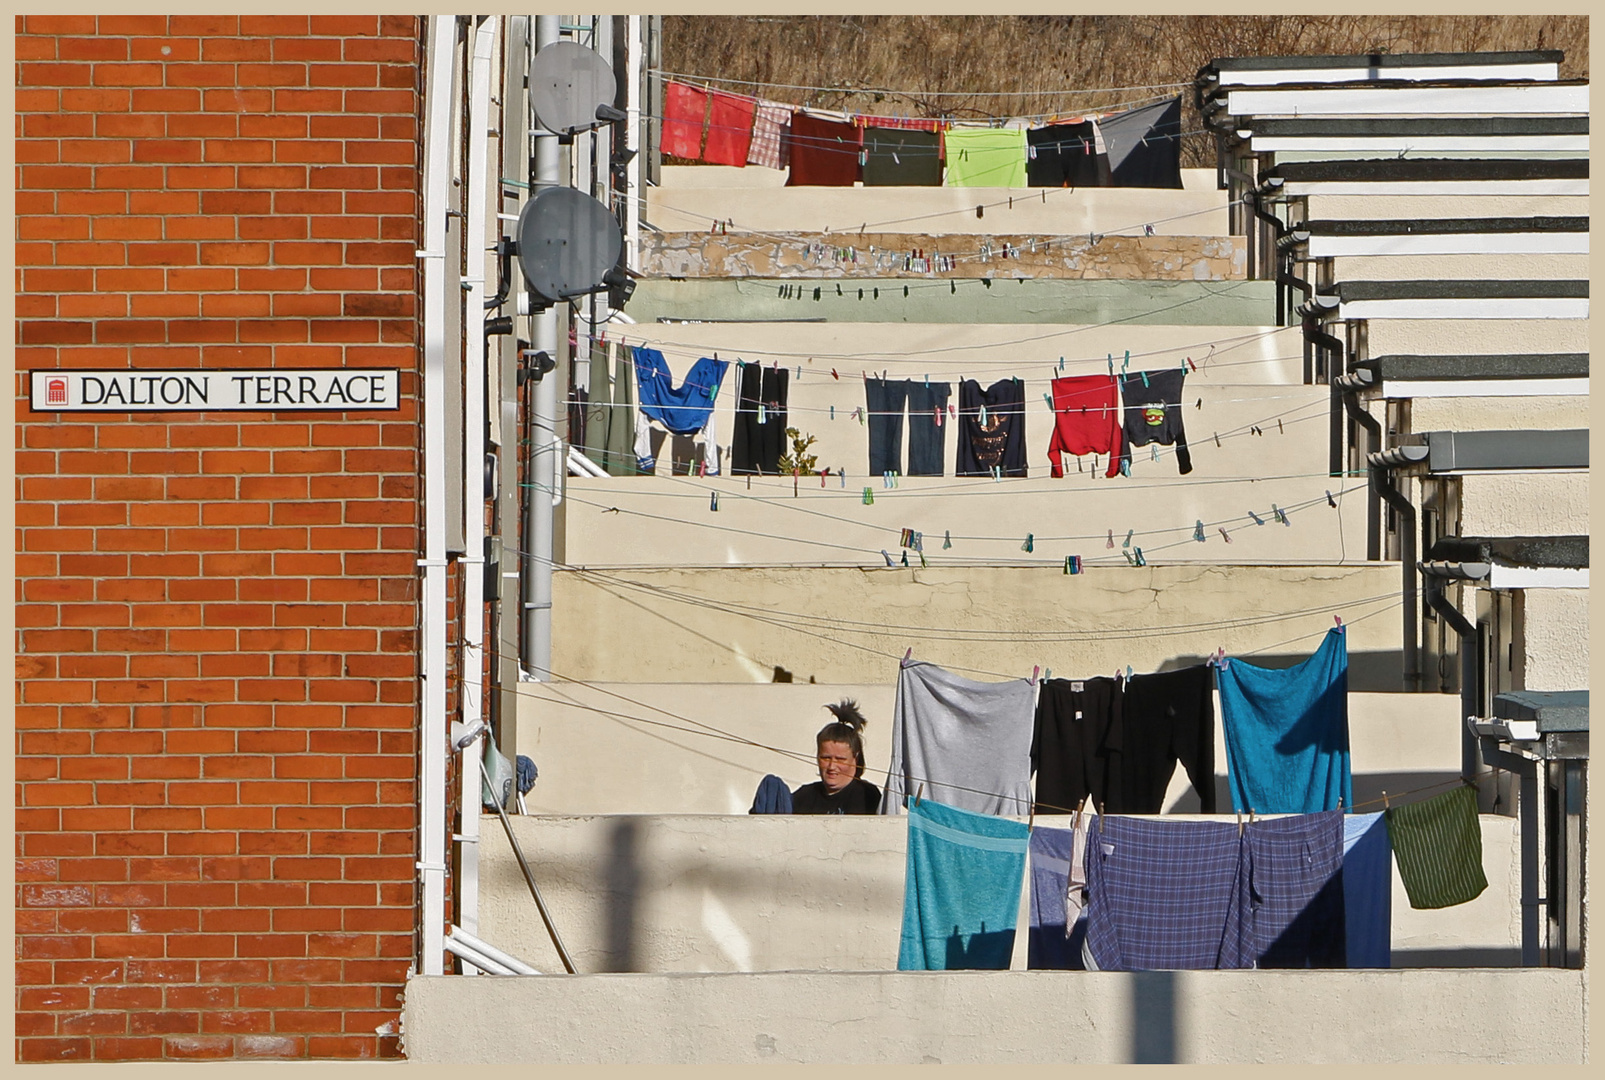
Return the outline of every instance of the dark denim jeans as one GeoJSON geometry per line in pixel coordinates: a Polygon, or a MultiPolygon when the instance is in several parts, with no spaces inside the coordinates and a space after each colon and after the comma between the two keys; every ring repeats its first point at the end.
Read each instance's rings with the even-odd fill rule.
{"type": "Polygon", "coordinates": [[[951,392],[950,383],[868,378],[866,382],[866,405],[869,442],[869,470],[872,477],[890,472],[912,476],[942,476],[944,472],[944,437],[947,421],[945,415],[941,426],[937,422],[937,411],[945,411],[951,392]],[[909,428],[908,464],[906,474],[902,466],[902,434],[905,406],[908,412],[909,428]]]}

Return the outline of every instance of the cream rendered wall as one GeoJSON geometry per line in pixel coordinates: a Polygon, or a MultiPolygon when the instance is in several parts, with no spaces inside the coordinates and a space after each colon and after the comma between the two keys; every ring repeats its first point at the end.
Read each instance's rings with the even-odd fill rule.
{"type": "Polygon", "coordinates": [[[409,980],[402,1017],[403,1047],[410,1061],[499,1064],[549,1062],[900,1064],[1090,1064],[1127,1062],[1420,1064],[1521,1063],[1577,1064],[1588,1060],[1587,982],[1583,971],[1509,970],[1350,972],[1276,971],[1105,973],[1066,972],[818,973],[556,976],[495,979],[416,977],[409,980]]]}
{"type": "MultiPolygon", "coordinates": [[[[890,760],[896,668],[887,663],[883,683],[851,685],[794,683],[710,684],[680,683],[527,684],[520,689],[518,748],[537,763],[540,779],[524,800],[533,814],[743,814],[749,809],[760,777],[776,773],[793,789],[817,779],[814,736],[831,718],[822,706],[846,697],[856,701],[869,722],[864,733],[867,781],[883,787],[890,760]]],[[[1356,800],[1363,801],[1458,774],[1460,766],[1458,699],[1455,695],[1350,692],[1349,725],[1356,800]]],[[[1178,767],[1164,801],[1167,812],[1194,812],[1199,804],[1184,771],[1178,767]]],[[[1225,804],[1226,757],[1223,722],[1215,723],[1217,797],[1225,804]]],[[[1053,670],[1061,678],[1091,675],[1094,671],[1076,664],[1053,670]]]]}
{"type": "Polygon", "coordinates": [[[1589,592],[1582,589],[1527,589],[1524,598],[1525,690],[1554,691],[1586,689],[1590,686],[1589,592]]]}
{"type": "Polygon", "coordinates": [[[1589,273],[1589,256],[1585,254],[1476,254],[1472,255],[1348,256],[1332,258],[1334,281],[1479,280],[1587,280],[1589,273]]]}
{"type": "Polygon", "coordinates": [[[1167,663],[1197,662],[1220,645],[1239,656],[1258,649],[1279,653],[1307,653],[1342,608],[1351,656],[1398,650],[1400,573],[1396,562],[1341,566],[1158,566],[1099,569],[1068,577],[1058,567],[993,567],[909,569],[673,568],[594,572],[561,570],[554,575],[554,667],[561,678],[613,682],[764,682],[781,665],[799,679],[848,684],[888,682],[891,663],[912,646],[917,657],[953,668],[1028,676],[1033,664],[1065,671],[1157,670],[1167,663]]]}
{"type": "Polygon", "coordinates": [[[1414,398],[1411,402],[1412,427],[1417,431],[1470,431],[1515,429],[1556,430],[1583,428],[1589,425],[1589,397],[1585,395],[1569,396],[1495,397],[1448,397],[1414,398]]]}
{"type": "Polygon", "coordinates": [[[714,220],[732,220],[732,230],[831,232],[845,236],[894,222],[906,228],[914,218],[923,230],[954,235],[1003,231],[1033,233],[1042,236],[1127,232],[1142,233],[1146,222],[1160,235],[1228,235],[1227,193],[1210,188],[1159,191],[1136,188],[1027,188],[857,187],[850,190],[826,187],[649,187],[644,219],[663,231],[707,231],[714,220]],[[978,204],[987,207],[979,219],[976,214],[978,204]]]}
{"type": "MultiPolygon", "coordinates": [[[[515,817],[510,819],[552,918],[578,972],[863,971],[896,969],[906,860],[906,820],[899,817],[609,815],[592,817],[515,817]]],[[[1395,866],[1390,906],[1395,966],[1490,967],[1516,966],[1520,945],[1518,825],[1513,818],[1484,814],[1480,819],[1487,889],[1473,901],[1449,909],[1412,910],[1395,866]]],[[[493,818],[481,821],[480,938],[546,973],[563,971],[501,826],[493,818]]],[[[1012,969],[1025,967],[1030,881],[1026,871],[1012,969]]],[[[1070,817],[1037,818],[1038,827],[1069,828],[1070,817]]],[[[1235,820],[1228,815],[1189,816],[1189,820],[1235,820]]]]}
{"type": "Polygon", "coordinates": [[[1534,319],[1530,320],[1418,320],[1389,319],[1368,321],[1369,355],[1373,357],[1396,354],[1451,355],[1457,353],[1475,354],[1584,353],[1589,351],[1589,320],[1534,319]]]}
{"type": "Polygon", "coordinates": [[[1488,217],[1589,216],[1588,196],[1440,196],[1312,195],[1307,198],[1309,212],[1306,219],[1359,220],[1407,220],[1488,217]]]}
{"type": "Polygon", "coordinates": [[[1585,535],[1589,533],[1588,476],[1585,472],[1532,471],[1513,474],[1499,473],[1468,474],[1461,477],[1461,535],[1484,537],[1535,535],[1585,535]]]}

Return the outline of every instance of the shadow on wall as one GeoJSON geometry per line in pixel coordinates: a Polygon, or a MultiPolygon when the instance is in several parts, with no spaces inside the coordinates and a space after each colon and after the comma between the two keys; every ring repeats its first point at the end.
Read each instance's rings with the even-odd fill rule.
{"type": "Polygon", "coordinates": [[[613,821],[608,843],[607,877],[605,895],[606,908],[604,952],[600,972],[637,972],[637,932],[638,920],[637,903],[641,890],[639,843],[640,824],[635,817],[620,817],[613,821]]]}
{"type": "Polygon", "coordinates": [[[1141,1064],[1173,1064],[1179,1061],[1177,1049],[1176,972],[1167,970],[1132,972],[1129,977],[1132,1006],[1132,1040],[1129,1062],[1141,1064]]]}
{"type": "MultiPolygon", "coordinates": [[[[1397,650],[1348,652],[1348,689],[1350,693],[1403,693],[1403,654],[1397,650]]],[[[1243,661],[1259,667],[1274,669],[1290,668],[1309,659],[1312,651],[1294,654],[1262,653],[1242,657],[1243,661]]],[[[1168,659],[1159,666],[1158,671],[1173,671],[1203,664],[1209,657],[1184,655],[1168,659]]]]}

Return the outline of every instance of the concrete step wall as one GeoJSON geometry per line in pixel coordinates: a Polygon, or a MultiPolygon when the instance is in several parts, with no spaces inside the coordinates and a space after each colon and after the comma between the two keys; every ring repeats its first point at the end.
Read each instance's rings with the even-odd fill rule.
{"type": "Polygon", "coordinates": [[[1461,354],[1484,355],[1508,353],[1561,353],[1589,351],[1589,321],[1584,319],[1472,320],[1428,320],[1389,319],[1365,321],[1369,356],[1382,356],[1392,354],[1447,355],[1461,354]]]}
{"type": "Polygon", "coordinates": [[[1589,198],[1585,196],[1434,196],[1430,195],[1384,196],[1362,195],[1311,195],[1306,198],[1308,212],[1304,219],[1361,220],[1409,220],[1484,217],[1585,216],[1589,215],[1589,198]]]}
{"type": "Polygon", "coordinates": [[[1586,280],[1589,276],[1589,256],[1585,254],[1459,254],[1455,255],[1367,256],[1340,256],[1331,258],[1333,281],[1358,281],[1537,280],[1586,280]]]}
{"type": "MultiPolygon", "coordinates": [[[[888,971],[896,969],[906,868],[906,820],[898,817],[612,815],[592,817],[515,817],[510,821],[551,915],[578,972],[888,971]]],[[[1485,814],[1480,818],[1487,889],[1472,902],[1437,910],[1412,910],[1395,866],[1391,918],[1394,967],[1514,967],[1519,961],[1519,845],[1516,819],[1485,814]]],[[[563,971],[498,820],[481,818],[478,937],[546,973],[563,971]]],[[[1027,871],[1011,969],[1025,968],[1030,888],[1027,871]]],[[[1069,817],[1038,825],[1069,828],[1069,817]]]]}
{"type": "Polygon", "coordinates": [[[1219,646],[1231,653],[1309,654],[1338,611],[1350,627],[1351,691],[1392,690],[1399,686],[1400,575],[1398,564],[1096,567],[1081,575],[1065,576],[1060,567],[948,567],[880,569],[783,567],[675,568],[595,571],[561,570],[554,575],[553,667],[559,677],[606,682],[769,682],[779,666],[797,680],[849,684],[890,682],[905,650],[949,668],[1028,676],[1033,664],[1063,672],[1097,672],[1130,666],[1141,672],[1200,661],[1219,646]]]}
{"type": "Polygon", "coordinates": [[[404,1053],[414,1062],[509,1064],[515,1063],[966,1064],[1260,1063],[1437,1064],[1452,1062],[1581,1064],[1587,1060],[1587,985],[1584,971],[1508,970],[1353,972],[1287,971],[1108,973],[1064,972],[862,973],[546,976],[511,978],[412,977],[408,983],[402,1017],[404,1053]]]}
{"type": "MultiPolygon", "coordinates": [[[[529,812],[541,814],[745,814],[762,776],[773,772],[793,789],[819,779],[814,761],[816,733],[833,718],[823,706],[845,699],[855,700],[869,722],[864,733],[867,781],[883,787],[890,760],[895,684],[888,682],[855,685],[791,684],[575,683],[527,684],[521,687],[517,731],[518,751],[536,761],[540,779],[524,801],[529,812]]],[[[1354,693],[1349,696],[1350,743],[1355,799],[1363,802],[1452,778],[1460,771],[1459,700],[1455,695],[1354,693]]],[[[1164,802],[1166,812],[1195,813],[1200,803],[1183,769],[1178,768],[1164,802]]],[[[1217,706],[1215,732],[1217,806],[1230,807],[1224,729],[1217,706]]],[[[1084,677],[1102,673],[1078,664],[1054,670],[1057,677],[1084,677]]]]}

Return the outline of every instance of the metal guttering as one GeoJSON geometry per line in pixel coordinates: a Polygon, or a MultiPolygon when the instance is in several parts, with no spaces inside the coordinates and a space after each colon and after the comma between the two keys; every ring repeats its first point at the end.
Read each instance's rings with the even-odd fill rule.
{"type": "Polygon", "coordinates": [[[1586,319],[1588,315],[1588,282],[1584,280],[1462,280],[1342,281],[1333,286],[1335,293],[1314,296],[1301,310],[1330,314],[1335,302],[1341,309],[1336,316],[1347,320],[1368,319],[1586,319]]]}
{"type": "Polygon", "coordinates": [[[1303,248],[1309,258],[1453,254],[1479,255],[1536,254],[1587,254],[1589,247],[1587,216],[1557,216],[1419,219],[1312,220],[1303,222],[1277,242],[1287,250],[1303,248]]]}
{"type": "Polygon", "coordinates": [[[1587,279],[1567,280],[1520,279],[1474,279],[1440,280],[1427,279],[1396,281],[1339,281],[1333,287],[1341,303],[1369,300],[1458,299],[1486,300],[1501,299],[1586,299],[1590,293],[1587,279]]]}
{"type": "Polygon", "coordinates": [[[1430,452],[1426,445],[1402,444],[1389,449],[1368,454],[1367,460],[1370,488],[1399,515],[1400,566],[1401,570],[1403,679],[1405,691],[1419,691],[1421,680],[1419,657],[1419,616],[1416,511],[1408,496],[1396,486],[1390,474],[1395,470],[1409,467],[1424,461],[1430,452]]]}
{"type": "Polygon", "coordinates": [[[1566,691],[1514,691],[1496,695],[1493,702],[1493,713],[1497,719],[1535,722],[1538,732],[1587,732],[1589,728],[1589,689],[1566,691]]]}
{"type": "Polygon", "coordinates": [[[1279,163],[1261,174],[1261,182],[1278,179],[1291,183],[1346,182],[1352,183],[1474,181],[1586,180],[1589,175],[1589,160],[1585,157],[1562,159],[1367,159],[1279,163]]]}
{"type": "Polygon", "coordinates": [[[1449,431],[1426,432],[1423,437],[1429,452],[1425,460],[1428,470],[1433,473],[1546,469],[1586,469],[1588,465],[1588,428],[1545,431],[1529,429],[1461,432],[1449,431]]]}

